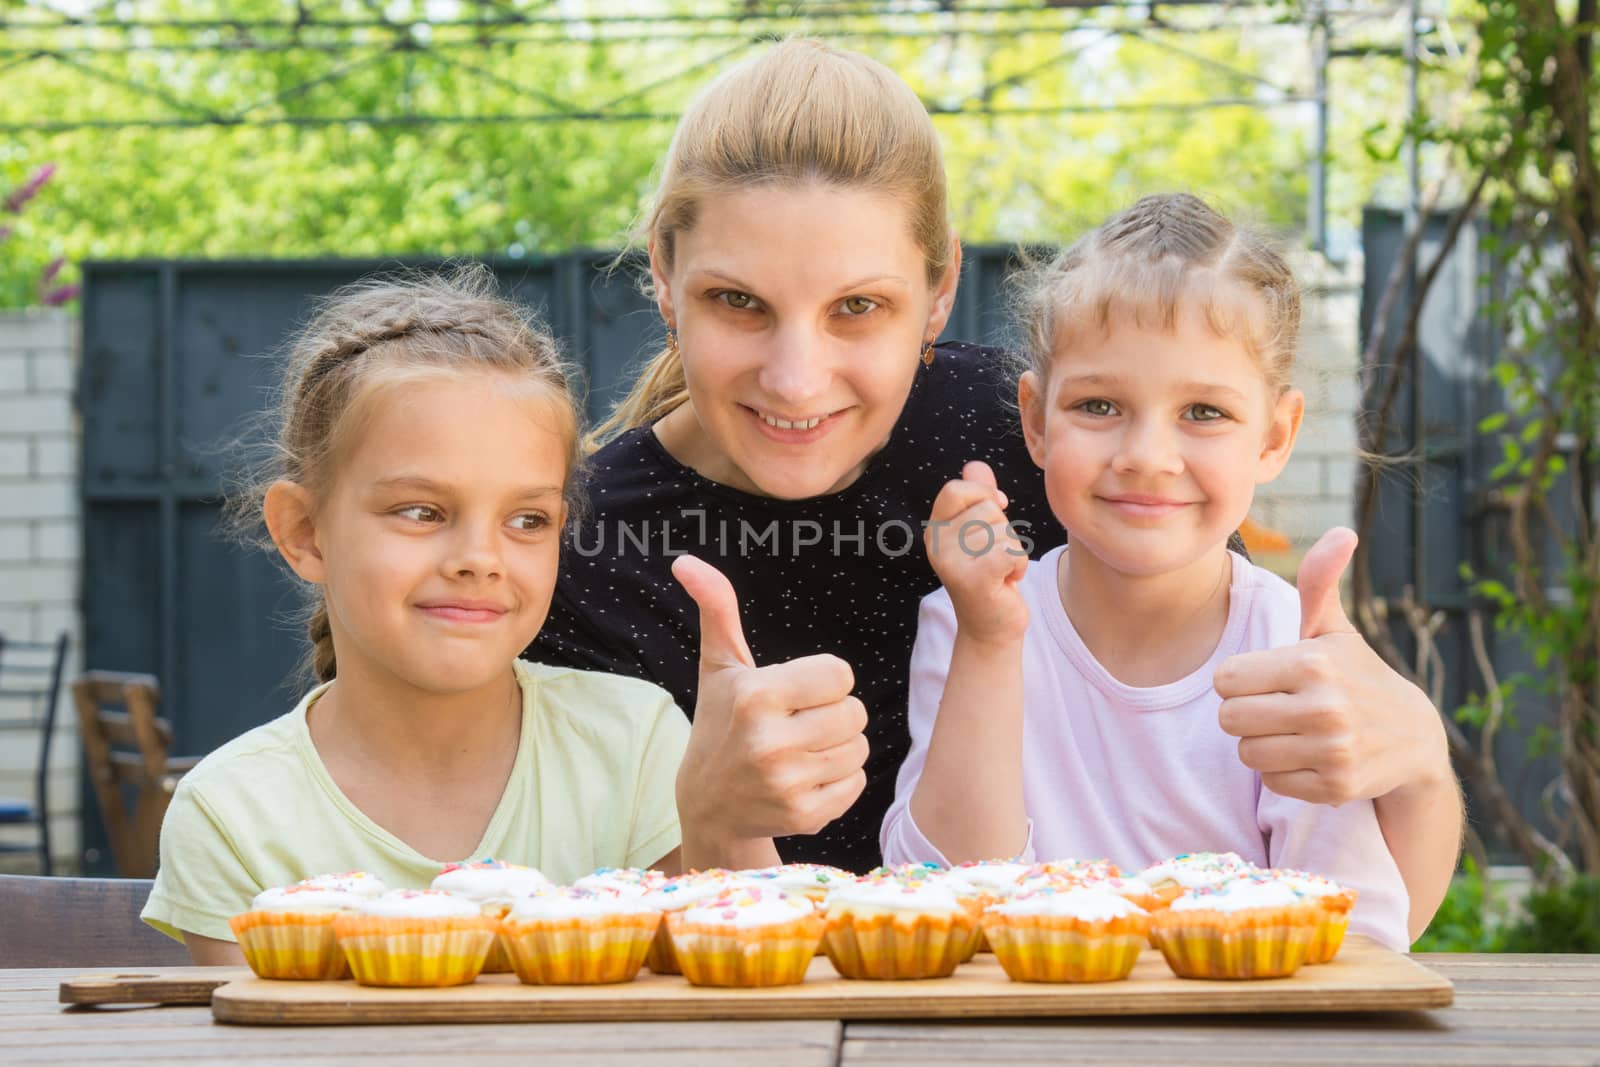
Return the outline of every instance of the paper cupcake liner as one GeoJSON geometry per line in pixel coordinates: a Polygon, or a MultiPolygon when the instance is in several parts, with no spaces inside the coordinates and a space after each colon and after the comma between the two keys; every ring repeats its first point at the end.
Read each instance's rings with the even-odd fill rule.
{"type": "Polygon", "coordinates": [[[333,980],[345,978],[349,973],[347,961],[335,935],[333,923],[339,912],[251,911],[232,917],[230,926],[251,970],[261,978],[287,980],[333,980]]]}
{"type": "Polygon", "coordinates": [[[798,984],[804,980],[824,931],[823,917],[813,912],[786,923],[746,927],[689,923],[681,914],[668,914],[667,925],[682,975],[693,985],[704,986],[756,988],[798,984]]]}
{"type": "Polygon", "coordinates": [[[495,939],[495,921],[490,917],[437,919],[405,918],[345,914],[335,921],[335,931],[356,982],[364,985],[438,987],[470,984],[481,971],[495,939]]]}
{"type": "Polygon", "coordinates": [[[655,974],[678,975],[683,973],[677,959],[667,924],[663,921],[651,942],[644,961],[644,965],[655,974]]]}
{"type": "Polygon", "coordinates": [[[828,915],[823,947],[838,972],[846,978],[871,979],[905,979],[946,977],[975,953],[980,927],[966,908],[954,915],[889,912],[859,913],[835,908],[828,915]]]}
{"type": "Polygon", "coordinates": [[[1323,911],[1315,903],[1285,907],[1250,909],[1234,912],[1194,910],[1180,912],[1166,911],[1155,916],[1150,937],[1178,977],[1216,979],[1253,979],[1291,976],[1306,961],[1323,911]]]}
{"type": "Polygon", "coordinates": [[[1087,921],[1065,916],[1029,915],[1008,915],[988,913],[982,924],[999,962],[1011,980],[1035,982],[1099,982],[1125,979],[1133,968],[1145,946],[1150,920],[1148,915],[1130,915],[1102,921],[1087,921]]]}
{"type": "Polygon", "coordinates": [[[1306,961],[1307,964],[1318,965],[1330,962],[1334,959],[1341,947],[1349,925],[1349,916],[1347,912],[1326,910],[1315,929],[1306,961]]]}
{"type": "Polygon", "coordinates": [[[540,985],[607,984],[631,981],[637,976],[660,925],[660,914],[655,912],[549,920],[506,919],[500,926],[508,947],[512,968],[523,983],[540,985]]]}

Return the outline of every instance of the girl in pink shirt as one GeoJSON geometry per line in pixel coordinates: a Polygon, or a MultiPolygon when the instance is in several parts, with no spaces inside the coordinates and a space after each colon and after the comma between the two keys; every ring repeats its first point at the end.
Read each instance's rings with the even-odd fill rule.
{"type": "MultiPolygon", "coordinates": [[[[1294,643],[1324,624],[1303,614],[1296,589],[1227,549],[1228,539],[1246,517],[1256,485],[1271,481],[1287,463],[1300,426],[1305,398],[1288,384],[1300,317],[1299,291],[1287,264],[1265,244],[1187,194],[1146,198],[1023,279],[1031,364],[1017,391],[1024,434],[1071,544],[1031,563],[1005,516],[1006,498],[986,464],[972,463],[938,495],[924,541],[944,588],[923,600],[911,666],[909,721],[912,744],[880,836],[886,862],[933,860],[954,863],[997,856],[1107,858],[1132,870],[1185,851],[1232,851],[1259,865],[1309,869],[1360,891],[1351,927],[1399,950],[1408,945],[1408,896],[1369,799],[1334,806],[1304,801],[1316,772],[1298,734],[1230,736],[1229,717],[1273,715],[1276,694],[1219,695],[1230,656],[1294,643]]],[[[1350,554],[1355,535],[1342,529],[1325,538],[1312,553],[1350,554]]]]}

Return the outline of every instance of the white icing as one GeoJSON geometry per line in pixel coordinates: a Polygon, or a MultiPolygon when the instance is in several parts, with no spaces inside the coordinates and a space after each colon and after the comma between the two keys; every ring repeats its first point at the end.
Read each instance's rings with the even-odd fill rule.
{"type": "Polygon", "coordinates": [[[389,887],[379,878],[369,873],[360,871],[324,874],[305,879],[298,884],[311,887],[342,890],[366,899],[376,898],[389,891],[389,887]]]}
{"type": "Polygon", "coordinates": [[[357,909],[363,902],[363,898],[352,892],[335,888],[322,888],[306,885],[270,888],[256,895],[250,909],[260,911],[314,912],[321,911],[343,911],[357,909]]]}
{"type": "Polygon", "coordinates": [[[550,880],[535,868],[516,866],[494,867],[480,867],[465,866],[440,873],[433,881],[431,888],[454,893],[481,902],[505,900],[552,886],[550,880]]]}
{"type": "Polygon", "coordinates": [[[1287,885],[1304,895],[1313,896],[1335,896],[1345,892],[1344,888],[1329,879],[1306,872],[1285,870],[1271,872],[1274,879],[1287,885]]]}
{"type": "Polygon", "coordinates": [[[814,892],[818,890],[829,890],[855,880],[851,873],[837,868],[822,865],[804,864],[787,865],[737,872],[742,876],[760,884],[771,885],[784,892],[814,892]]]}
{"type": "Polygon", "coordinates": [[[1005,915],[1029,916],[1034,915],[1070,917],[1086,921],[1104,921],[1131,915],[1144,914],[1144,910],[1107,886],[1075,886],[1058,891],[1042,891],[1014,898],[991,906],[985,911],[1005,915]]]}
{"type": "Polygon", "coordinates": [[[991,894],[1010,894],[1018,889],[1020,880],[1031,870],[1028,865],[1005,861],[968,864],[951,868],[940,877],[953,884],[991,894]]]}
{"type": "Polygon", "coordinates": [[[883,879],[875,881],[860,881],[831,890],[826,899],[826,908],[831,913],[838,909],[853,909],[857,908],[949,914],[958,913],[964,910],[957,897],[950,887],[931,881],[910,882],[893,879],[883,879]]]}
{"type": "Polygon", "coordinates": [[[626,896],[639,897],[662,886],[667,880],[665,875],[656,870],[631,868],[601,868],[573,883],[573,888],[593,890],[613,890],[626,896]]]}
{"type": "Polygon", "coordinates": [[[374,899],[363,901],[359,908],[362,914],[375,916],[399,918],[472,918],[481,916],[482,910],[478,903],[454,894],[432,890],[394,890],[374,899]]]}
{"type": "Polygon", "coordinates": [[[542,920],[580,919],[624,915],[657,915],[657,909],[647,904],[637,895],[627,895],[612,891],[595,891],[571,887],[546,890],[515,898],[509,919],[542,920]]]}
{"type": "Polygon", "coordinates": [[[1280,908],[1306,903],[1305,898],[1284,882],[1258,881],[1238,879],[1216,889],[1185,893],[1173,901],[1170,907],[1172,911],[1209,910],[1232,912],[1257,908],[1280,908]]]}
{"type": "Polygon", "coordinates": [[[645,894],[642,899],[647,904],[663,911],[676,911],[720,896],[739,886],[749,884],[744,877],[744,872],[728,872],[718,876],[708,876],[703,873],[669,880],[666,884],[645,894]]]}
{"type": "Polygon", "coordinates": [[[1240,875],[1255,872],[1257,868],[1236,854],[1229,853],[1194,853],[1153,864],[1142,871],[1140,877],[1153,886],[1169,880],[1187,889],[1217,885],[1240,875]]]}
{"type": "Polygon", "coordinates": [[[740,928],[784,924],[802,918],[815,910],[811,901],[803,895],[788,895],[770,888],[752,888],[746,887],[698,906],[687,909],[681,913],[687,923],[703,926],[731,926],[740,928]]]}

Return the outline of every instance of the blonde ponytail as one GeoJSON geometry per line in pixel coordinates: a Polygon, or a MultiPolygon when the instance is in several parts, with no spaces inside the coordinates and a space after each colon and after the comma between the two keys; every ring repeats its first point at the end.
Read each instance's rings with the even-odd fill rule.
{"type": "Polygon", "coordinates": [[[680,351],[673,345],[664,348],[642,368],[628,395],[614,407],[610,415],[584,438],[584,449],[588,454],[596,451],[612,438],[632,428],[650,425],[683,404],[689,398],[680,351]]]}

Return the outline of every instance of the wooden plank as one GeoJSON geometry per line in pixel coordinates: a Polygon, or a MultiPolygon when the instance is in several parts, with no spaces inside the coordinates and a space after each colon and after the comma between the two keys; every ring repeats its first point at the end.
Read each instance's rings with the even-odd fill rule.
{"type": "Polygon", "coordinates": [[[1292,1064],[1296,1067],[1348,1067],[1353,1062],[1423,1067],[1434,1065],[1479,1064],[1501,1067],[1514,1062],[1519,1067],[1594,1067],[1594,1049],[1523,1049],[1519,1047],[1445,1048],[1430,1051],[1427,1047],[1390,1048],[1378,1043],[1324,1045],[1295,1041],[1264,1045],[1245,1035],[1225,1044],[1189,1046],[1180,1050],[1145,1048],[1143,1030],[1126,1034],[1118,1041],[1081,1043],[1069,1034],[1058,1034],[1056,1040],[1029,1047],[1003,1046],[956,1041],[937,1044],[916,1043],[904,1046],[846,1038],[841,1051],[841,1067],[871,1064],[875,1067],[926,1067],[931,1063],[1036,1064],[1083,1064],[1170,1063],[1236,1065],[1243,1062],[1292,1064]]]}
{"type": "Polygon", "coordinates": [[[1452,988],[1446,980],[1409,959],[1363,939],[1353,939],[1334,964],[1304,968],[1292,978],[1250,982],[1193,981],[1175,978],[1158,952],[1148,949],[1127,981],[1079,985],[1010,982],[993,957],[980,957],[947,979],[906,982],[852,981],[839,978],[826,958],[816,960],[804,984],[768,989],[698,989],[676,976],[643,975],[634,982],[608,986],[527,986],[507,975],[485,976],[472,985],[442,989],[390,989],[362,987],[352,982],[278,982],[250,979],[223,986],[212,997],[213,1013],[219,1021],[259,1025],[414,1022],[780,1018],[808,1019],[1015,1017],[1391,1010],[1443,1007],[1452,1001],[1452,988]]]}
{"type": "Polygon", "coordinates": [[[207,967],[173,968],[159,972],[98,973],[80,976],[60,982],[58,997],[61,1004],[94,1005],[137,1003],[176,1005],[208,1005],[215,989],[230,982],[250,978],[249,968],[207,967]]]}

